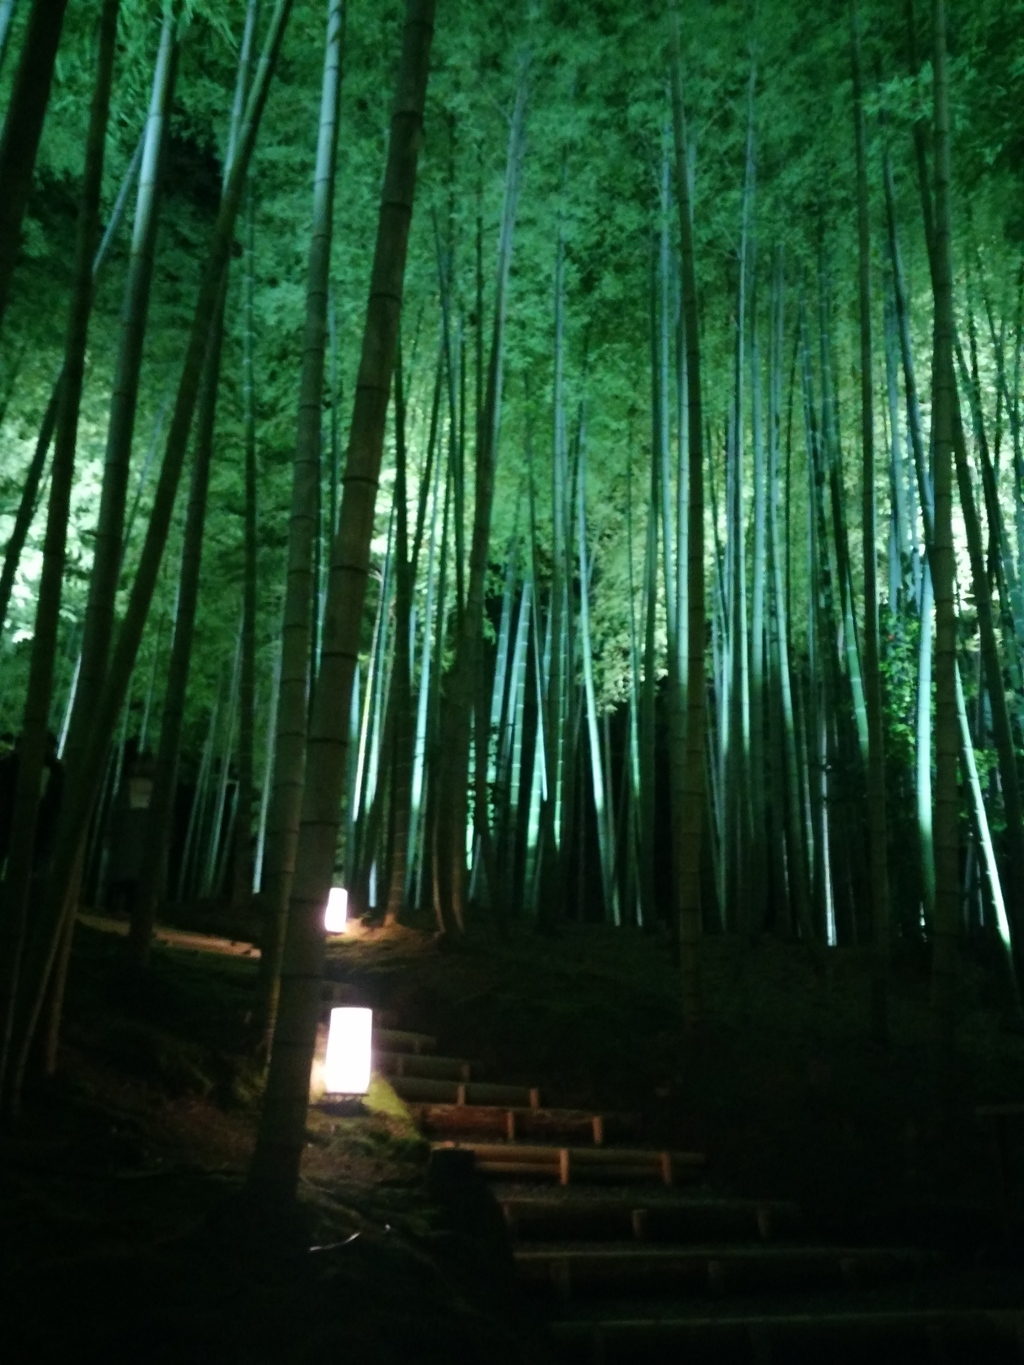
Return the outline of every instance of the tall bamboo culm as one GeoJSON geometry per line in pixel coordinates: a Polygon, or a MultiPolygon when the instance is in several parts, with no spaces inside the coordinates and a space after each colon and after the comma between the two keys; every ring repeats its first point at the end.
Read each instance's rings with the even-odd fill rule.
{"type": "Polygon", "coordinates": [[[699,1026],[702,1010],[700,971],[701,898],[701,838],[705,799],[705,676],[704,672],[705,616],[703,471],[704,441],[698,306],[687,157],[687,139],[684,107],[678,12],[673,0],[670,7],[672,42],[672,103],[677,199],[680,223],[681,292],[687,359],[688,438],[689,448],[688,571],[687,748],[687,775],[681,810],[672,813],[681,847],[681,876],[676,889],[685,1026],[692,1032],[699,1026]]]}
{"type": "Polygon", "coordinates": [[[346,464],[338,532],[334,541],[324,623],[323,652],[311,719],[296,870],[291,892],[278,1012],[264,1102],[247,1188],[256,1205],[274,1215],[293,1205],[306,1132],[310,1079],[319,1010],[324,943],[322,916],[334,869],[348,744],[351,694],[360,645],[362,616],[390,389],[396,355],[409,229],[412,212],[434,23],[435,0],[407,0],[399,69],[346,464]]]}
{"type": "Polygon", "coordinates": [[[291,883],[295,867],[312,677],[311,653],[314,594],[314,545],[317,528],[321,410],[324,384],[328,294],[333,218],[344,18],[343,0],[329,0],[315,173],[312,223],[307,272],[306,308],[289,534],[273,783],[267,825],[267,842],[263,878],[264,924],[256,1012],[260,1049],[265,1055],[274,1027],[291,883]]]}
{"type": "Polygon", "coordinates": [[[934,198],[934,256],[933,267],[934,323],[932,373],[932,435],[934,470],[934,538],[932,562],[936,621],[935,670],[935,739],[936,759],[934,836],[936,867],[936,910],[934,931],[933,1000],[935,1010],[937,1079],[943,1087],[949,1074],[954,1032],[954,1002],[959,890],[957,761],[959,742],[956,703],[955,658],[954,556],[952,534],[952,482],[955,381],[953,363],[953,308],[951,242],[949,119],[945,0],[933,0],[934,198]]]}
{"type": "Polygon", "coordinates": [[[876,1042],[888,1042],[889,920],[888,845],[884,739],[879,654],[873,391],[873,371],[871,314],[871,264],[865,122],[861,79],[859,21],[855,1],[851,6],[853,84],[855,125],[859,277],[862,474],[862,523],[864,575],[863,673],[868,732],[867,787],[872,927],[874,958],[872,1017],[876,1042]]]}

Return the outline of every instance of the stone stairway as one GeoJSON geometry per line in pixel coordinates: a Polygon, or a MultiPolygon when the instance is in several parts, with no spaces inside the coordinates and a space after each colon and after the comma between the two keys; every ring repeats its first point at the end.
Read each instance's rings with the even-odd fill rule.
{"type": "Polygon", "coordinates": [[[792,1202],[715,1197],[706,1187],[704,1154],[644,1146],[638,1115],[598,1111],[567,1095],[561,1102],[538,1087],[504,1084],[483,1077],[472,1059],[437,1055],[435,1039],[381,1030],[375,1037],[375,1062],[436,1147],[472,1151],[477,1171],[488,1177],[508,1229],[521,1288],[542,1306],[552,1336],[566,1361],[602,1365],[671,1362],[675,1365],[798,1365],[893,1361],[964,1365],[1024,1361],[1024,1284],[1017,1307],[964,1306],[940,1257],[918,1247],[824,1243],[802,1234],[801,1212],[792,1202]]]}

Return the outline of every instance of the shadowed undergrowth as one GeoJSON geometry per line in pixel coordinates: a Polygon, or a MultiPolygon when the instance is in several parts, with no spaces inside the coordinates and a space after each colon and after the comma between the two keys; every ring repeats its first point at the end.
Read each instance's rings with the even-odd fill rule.
{"type": "MultiPolygon", "coordinates": [[[[5,1190],[0,1206],[0,1264],[26,1359],[71,1351],[75,1357],[305,1362],[345,1351],[362,1360],[543,1361],[547,1350],[514,1293],[496,1236],[428,1179],[426,1147],[387,1085],[375,1085],[371,1114],[357,1118],[311,1114],[298,1221],[284,1236],[247,1236],[237,1213],[262,1084],[246,1053],[256,964],[251,960],[162,947],[145,990],[127,985],[115,937],[84,928],[77,937],[60,1077],[32,1093],[24,1122],[3,1135],[5,1190]]],[[[649,1137],[708,1152],[707,1184],[714,1192],[796,1196],[823,1231],[833,1224],[848,1238],[901,1234],[941,1207],[933,1232],[950,1240],[969,1223],[975,1247],[991,1222],[995,1189],[990,1135],[972,1117],[975,1102],[1022,1097],[1023,1042],[1002,1027],[998,978],[978,964],[964,962],[954,1112],[942,1132],[930,1118],[927,994],[921,964],[899,964],[892,995],[893,1045],[886,1051],[869,1042],[869,959],[853,949],[832,954],[827,981],[818,981],[800,948],[770,939],[754,946],[712,939],[705,942],[706,1025],[695,1038],[683,1034],[678,978],[663,937],[570,925],[553,939],[516,924],[500,936],[484,924],[454,944],[410,930],[366,933],[331,944],[328,971],[351,1001],[372,1004],[386,1024],[435,1033],[443,1050],[479,1059],[496,1079],[529,1082],[588,1104],[642,1111],[649,1137]]]]}

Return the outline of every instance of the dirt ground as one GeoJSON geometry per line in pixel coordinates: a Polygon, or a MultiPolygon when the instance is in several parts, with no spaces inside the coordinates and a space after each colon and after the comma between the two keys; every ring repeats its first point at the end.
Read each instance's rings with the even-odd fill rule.
{"type": "MultiPolygon", "coordinates": [[[[260,1079],[247,1057],[254,967],[252,954],[204,952],[185,932],[157,947],[151,980],[143,993],[125,984],[118,937],[86,922],[77,935],[59,1077],[30,1091],[22,1120],[2,1134],[0,1249],[5,1311],[24,1359],[297,1362],[349,1357],[363,1361],[543,1361],[551,1358],[542,1331],[512,1285],[508,1259],[479,1190],[452,1196],[429,1175],[428,1149],[383,1087],[364,1118],[311,1117],[299,1218],[271,1235],[246,1223],[241,1193],[258,1111],[260,1079]]],[[[501,932],[485,924],[453,944],[410,929],[331,941],[328,970],[351,1002],[371,1004],[389,1024],[434,1033],[444,1051],[479,1058],[497,1078],[537,1084],[585,1103],[642,1112],[651,1139],[708,1152],[708,1184],[714,1192],[796,1197],[823,1234],[839,1229],[845,1238],[911,1235],[956,1247],[975,1260],[1006,1244],[992,1135],[973,1113],[977,1103],[1024,1099],[1024,1040],[1007,1025],[998,972],[964,961],[952,1105],[940,1121],[933,1102],[924,962],[897,963],[892,1002],[893,1044],[883,1049],[868,1039],[870,962],[854,950],[831,955],[827,980],[817,980],[800,946],[769,940],[752,945],[710,939],[704,946],[705,1024],[695,1038],[683,1035],[679,983],[666,938],[571,925],[551,939],[518,924],[501,932]]],[[[1009,1156],[1024,1177],[1020,1134],[1009,1156]]],[[[179,928],[203,930],[202,917],[179,928]]],[[[1010,1222],[1023,1212],[1018,1193],[1010,1222]]]]}

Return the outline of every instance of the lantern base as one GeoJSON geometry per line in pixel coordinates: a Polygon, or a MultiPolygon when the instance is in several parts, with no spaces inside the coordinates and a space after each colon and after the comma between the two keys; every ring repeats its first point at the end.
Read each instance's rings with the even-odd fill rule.
{"type": "Polygon", "coordinates": [[[366,1116],[370,1112],[365,1103],[365,1097],[360,1095],[352,1095],[333,1094],[325,1095],[314,1104],[315,1109],[323,1113],[337,1117],[359,1117],[366,1116]]]}

